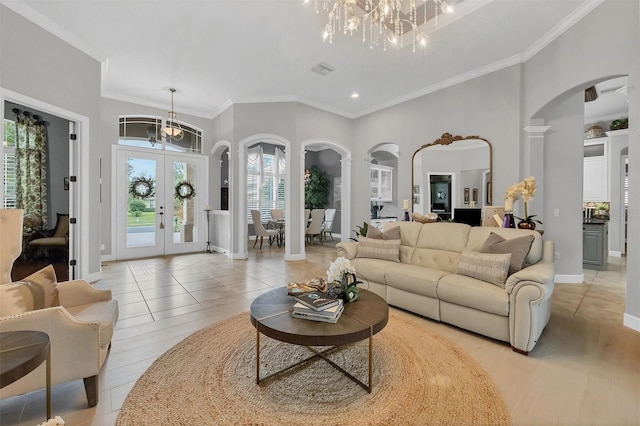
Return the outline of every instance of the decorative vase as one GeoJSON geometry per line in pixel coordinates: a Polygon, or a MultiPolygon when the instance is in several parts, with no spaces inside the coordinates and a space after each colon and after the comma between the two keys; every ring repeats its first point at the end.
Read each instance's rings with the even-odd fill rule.
{"type": "Polygon", "coordinates": [[[536,225],[535,222],[532,222],[520,221],[517,227],[520,229],[526,229],[535,230],[536,225]]]}
{"type": "Polygon", "coordinates": [[[504,218],[503,221],[503,228],[515,228],[515,223],[513,215],[513,213],[511,213],[505,212],[504,218]]]}

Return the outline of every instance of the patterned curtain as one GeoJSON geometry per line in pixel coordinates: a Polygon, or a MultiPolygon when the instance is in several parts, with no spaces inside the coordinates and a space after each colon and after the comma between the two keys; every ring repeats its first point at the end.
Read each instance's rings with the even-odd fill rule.
{"type": "Polygon", "coordinates": [[[24,209],[25,214],[37,214],[43,219],[43,228],[47,228],[47,197],[46,126],[28,114],[18,113],[16,117],[16,147],[15,151],[17,180],[16,185],[16,202],[17,208],[24,209]]]}

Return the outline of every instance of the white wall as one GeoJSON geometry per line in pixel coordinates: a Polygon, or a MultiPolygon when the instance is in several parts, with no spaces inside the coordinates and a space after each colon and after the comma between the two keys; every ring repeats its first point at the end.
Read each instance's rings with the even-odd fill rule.
{"type": "MultiPolygon", "coordinates": [[[[100,65],[97,61],[57,38],[4,6],[0,4],[0,87],[21,95],[89,119],[89,138],[81,141],[83,150],[87,151],[88,164],[80,165],[88,171],[86,175],[79,173],[79,183],[88,189],[80,202],[88,206],[88,213],[79,217],[78,226],[92,235],[100,235],[100,220],[92,220],[100,217],[99,186],[98,178],[100,135],[99,127],[100,65]]],[[[78,260],[86,265],[85,269],[88,275],[100,274],[100,255],[99,244],[90,244],[79,253],[85,258],[78,260]]]]}
{"type": "MultiPolygon", "coordinates": [[[[640,116],[640,27],[640,2],[633,0],[607,0],[571,28],[525,63],[523,70],[523,97],[522,116],[526,124],[550,124],[535,121],[544,108],[545,113],[595,82],[622,75],[629,75],[629,125],[630,197],[628,241],[626,315],[625,322],[640,330],[640,219],[640,185],[633,185],[633,182],[640,182],[640,150],[637,143],[640,139],[640,120],[632,118],[640,116]],[[593,60],[593,52],[598,52],[602,60],[593,60]]],[[[565,257],[562,252],[557,266],[569,274],[581,274],[581,260],[569,254],[565,257]]],[[[544,217],[549,218],[557,206],[564,205],[564,193],[557,191],[545,195],[544,217]]],[[[564,229],[572,228],[575,219],[562,211],[554,226],[564,229]]],[[[547,234],[545,225],[545,235],[559,243],[567,249],[579,240],[572,236],[569,241],[551,232],[547,234]]],[[[571,182],[582,182],[581,166],[572,171],[567,172],[566,179],[571,182]]],[[[547,135],[557,131],[563,132],[567,130],[558,128],[559,122],[548,131],[547,135]]],[[[567,154],[561,151],[562,147],[554,147],[557,154],[563,156],[567,154]]],[[[573,107],[583,112],[585,106],[577,104],[573,107]]],[[[537,157],[528,161],[534,163],[543,160],[537,157]]],[[[567,149],[574,150],[573,144],[566,144],[567,149]]],[[[545,170],[550,171],[551,167],[545,163],[545,170]]],[[[546,185],[552,184],[545,175],[546,185]]]]}
{"type": "MultiPolygon", "coordinates": [[[[240,181],[240,172],[237,166],[238,153],[237,144],[244,139],[263,134],[275,135],[290,142],[289,154],[291,159],[287,173],[291,177],[290,188],[287,200],[293,208],[302,211],[304,202],[303,197],[303,165],[300,158],[304,154],[300,143],[315,139],[327,140],[348,146],[352,137],[352,128],[350,120],[318,109],[297,103],[283,102],[281,103],[249,104],[237,104],[215,119],[213,127],[215,140],[228,140],[232,142],[230,176],[232,184],[240,181]]],[[[304,249],[302,233],[303,223],[295,220],[302,215],[289,215],[292,219],[288,220],[287,243],[285,248],[287,255],[300,256],[304,249]]],[[[242,258],[241,227],[243,222],[234,219],[232,214],[231,221],[231,249],[234,256],[242,258]]],[[[239,197],[243,196],[232,188],[230,196],[230,211],[238,211],[240,204],[239,197]]]]}
{"type": "MultiPolygon", "coordinates": [[[[100,233],[101,239],[100,243],[105,245],[105,249],[100,253],[108,258],[115,255],[114,247],[116,242],[112,240],[112,229],[111,224],[112,212],[111,195],[112,191],[111,182],[112,178],[111,161],[111,145],[118,145],[119,131],[119,115],[153,115],[166,118],[168,110],[154,108],[122,101],[104,98],[100,98],[100,127],[99,125],[101,143],[98,147],[102,164],[102,190],[103,202],[101,208],[101,217],[106,219],[101,221],[100,233]]],[[[211,120],[183,114],[176,107],[177,120],[188,123],[203,130],[203,152],[208,153],[213,145],[213,124],[211,120]]],[[[210,162],[210,174],[219,174],[220,166],[219,162],[210,162]]]]}
{"type": "MultiPolygon", "coordinates": [[[[518,143],[520,131],[520,66],[516,65],[457,85],[354,120],[355,139],[352,145],[354,170],[353,182],[364,182],[368,180],[368,168],[364,166],[364,160],[371,147],[384,142],[397,143],[401,149],[398,164],[398,200],[411,199],[412,154],[422,145],[433,142],[446,132],[456,135],[466,136],[475,135],[489,140],[493,147],[493,198],[498,205],[505,188],[520,179],[519,162],[520,147],[518,143]],[[456,110],[456,114],[449,113],[456,110]]],[[[359,190],[354,186],[351,218],[353,223],[362,223],[369,215],[368,193],[359,190]]],[[[423,164],[423,174],[428,170],[423,164]]]]}

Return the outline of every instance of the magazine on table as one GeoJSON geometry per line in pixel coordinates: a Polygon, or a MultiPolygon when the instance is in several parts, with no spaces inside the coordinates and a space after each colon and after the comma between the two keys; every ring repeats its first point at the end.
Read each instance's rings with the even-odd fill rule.
{"type": "Polygon", "coordinates": [[[339,305],[341,301],[340,299],[333,298],[326,293],[318,291],[314,291],[295,296],[295,300],[300,303],[306,306],[315,311],[320,311],[339,305]]]}
{"type": "Polygon", "coordinates": [[[341,302],[337,305],[327,309],[323,311],[316,311],[309,308],[299,303],[295,303],[292,315],[294,318],[298,318],[323,322],[336,323],[344,310],[344,306],[341,302]]]}

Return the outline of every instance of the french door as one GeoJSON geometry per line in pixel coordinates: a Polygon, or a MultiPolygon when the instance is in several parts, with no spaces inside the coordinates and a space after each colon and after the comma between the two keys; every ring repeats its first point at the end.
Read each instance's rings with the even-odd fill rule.
{"type": "Polygon", "coordinates": [[[118,146],[114,146],[113,150],[115,183],[113,197],[115,208],[116,259],[136,258],[202,251],[205,247],[207,239],[206,218],[204,210],[208,191],[208,162],[205,156],[164,151],[155,151],[118,146]]]}

